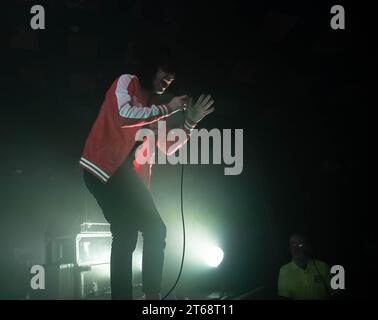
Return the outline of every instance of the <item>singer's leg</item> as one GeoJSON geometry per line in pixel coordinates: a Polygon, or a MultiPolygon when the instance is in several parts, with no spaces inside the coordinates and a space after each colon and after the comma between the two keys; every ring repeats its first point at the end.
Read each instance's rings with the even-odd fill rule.
{"type": "Polygon", "coordinates": [[[142,231],[143,237],[142,275],[143,289],[147,299],[153,299],[158,298],[161,288],[164,259],[164,253],[166,245],[166,226],[161,218],[154,202],[151,194],[137,173],[133,170],[128,170],[125,177],[127,181],[132,181],[133,189],[133,196],[130,202],[131,208],[136,214],[138,222],[138,229],[142,231]]]}
{"type": "Polygon", "coordinates": [[[111,252],[111,291],[113,300],[118,300],[122,299],[129,300],[133,300],[132,271],[132,256],[135,249],[138,237],[138,231],[136,226],[125,223],[113,222],[111,225],[111,229],[113,237],[111,252]]]}
{"type": "Polygon", "coordinates": [[[112,299],[125,299],[129,300],[133,299],[132,288],[132,255],[137,243],[138,233],[138,224],[132,198],[129,192],[124,191],[129,190],[129,186],[131,182],[123,179],[122,169],[120,171],[114,174],[107,184],[104,184],[88,172],[84,172],[84,180],[89,190],[95,197],[106,219],[110,224],[113,238],[111,252],[111,285],[112,299]]]}

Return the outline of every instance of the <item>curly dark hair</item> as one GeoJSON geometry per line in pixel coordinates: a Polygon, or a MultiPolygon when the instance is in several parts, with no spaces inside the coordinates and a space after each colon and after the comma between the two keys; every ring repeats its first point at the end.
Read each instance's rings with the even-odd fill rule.
{"type": "Polygon", "coordinates": [[[152,90],[153,86],[153,79],[155,75],[159,68],[166,72],[175,74],[177,70],[177,59],[173,56],[170,48],[166,46],[161,46],[157,47],[151,46],[147,49],[145,48],[139,49],[139,52],[136,52],[136,72],[135,72],[139,79],[141,86],[147,90],[152,90]]]}

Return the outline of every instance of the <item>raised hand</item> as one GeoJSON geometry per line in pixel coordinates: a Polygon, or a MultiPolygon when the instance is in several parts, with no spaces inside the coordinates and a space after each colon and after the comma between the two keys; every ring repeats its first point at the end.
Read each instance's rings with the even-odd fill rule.
{"type": "Polygon", "coordinates": [[[212,95],[206,95],[206,97],[203,93],[198,99],[194,105],[193,103],[193,99],[191,98],[190,97],[188,105],[186,109],[186,117],[191,121],[195,123],[197,123],[203,119],[206,116],[214,111],[215,109],[214,107],[210,107],[213,105],[214,101],[211,96],[212,95]]]}

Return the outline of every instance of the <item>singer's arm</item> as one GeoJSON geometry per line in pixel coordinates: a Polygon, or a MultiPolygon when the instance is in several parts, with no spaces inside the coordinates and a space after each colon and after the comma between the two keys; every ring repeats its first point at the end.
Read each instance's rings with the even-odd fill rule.
{"type": "Polygon", "coordinates": [[[160,141],[158,132],[158,128],[159,124],[155,122],[150,124],[150,128],[154,131],[155,135],[157,138],[156,142],[157,146],[164,154],[169,155],[173,154],[185,144],[190,138],[191,132],[195,128],[197,124],[186,117],[185,118],[184,122],[181,126],[177,126],[170,128],[165,119],[158,122],[164,121],[164,125],[166,126],[166,133],[169,133],[177,138],[173,142],[168,135],[168,140],[164,137],[162,141],[160,141]],[[186,136],[185,139],[181,139],[179,144],[179,134],[174,132],[179,129],[184,131],[186,136]]]}
{"type": "MultiPolygon", "coordinates": [[[[182,147],[190,138],[191,132],[204,117],[212,112],[216,109],[214,107],[210,108],[214,102],[214,101],[210,95],[201,95],[195,104],[193,104],[193,99],[190,97],[188,105],[185,111],[185,118],[182,125],[171,130],[171,134],[172,134],[178,138],[174,141],[170,141],[170,139],[165,139],[164,138],[165,142],[159,141],[159,134],[157,141],[157,147],[164,153],[168,155],[172,154],[182,147]],[[179,139],[177,134],[175,134],[175,129],[183,129],[186,135],[186,139],[182,139],[183,142],[177,143],[179,139]]],[[[155,136],[158,132],[158,123],[151,123],[150,128],[155,131],[155,136]]],[[[167,133],[170,130],[167,126],[167,133]]]]}

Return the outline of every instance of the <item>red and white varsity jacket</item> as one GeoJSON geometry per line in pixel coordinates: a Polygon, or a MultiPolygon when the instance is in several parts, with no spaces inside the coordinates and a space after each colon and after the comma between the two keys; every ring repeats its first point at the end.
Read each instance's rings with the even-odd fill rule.
{"type": "MultiPolygon", "coordinates": [[[[147,96],[143,94],[137,76],[128,74],[124,74],[115,80],[107,92],[100,111],[87,139],[86,140],[82,156],[79,162],[81,167],[88,171],[99,179],[105,184],[129,155],[136,144],[135,135],[140,128],[163,119],[167,117],[173,113],[167,105],[147,105],[147,96]]],[[[134,160],[134,168],[148,186],[151,172],[151,165],[148,164],[141,166],[134,160]]],[[[183,128],[187,134],[187,139],[176,150],[179,148],[189,139],[191,131],[196,125],[186,119],[183,128]]],[[[161,150],[166,153],[169,147],[169,143],[167,141],[166,150],[161,150]]],[[[143,143],[149,144],[147,138],[143,143]]],[[[160,147],[159,143],[156,144],[160,147]]]]}

